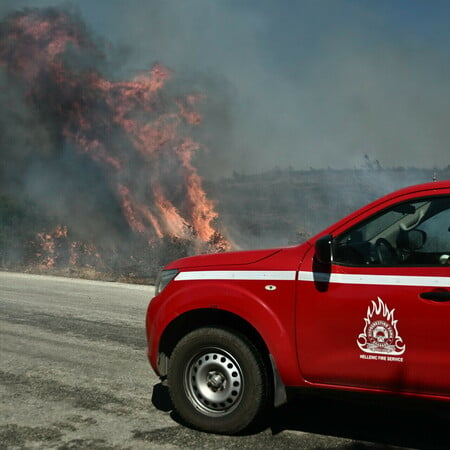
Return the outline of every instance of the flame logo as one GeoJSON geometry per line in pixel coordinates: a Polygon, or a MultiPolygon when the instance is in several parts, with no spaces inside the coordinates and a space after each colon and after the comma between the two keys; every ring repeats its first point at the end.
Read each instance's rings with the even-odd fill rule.
{"type": "Polygon", "coordinates": [[[378,296],[378,305],[374,300],[367,310],[367,315],[364,319],[365,323],[364,331],[360,333],[357,339],[358,347],[365,353],[377,354],[401,355],[405,352],[406,346],[403,341],[398,332],[397,325],[398,321],[394,319],[394,313],[395,309],[390,310],[384,302],[378,296]]]}

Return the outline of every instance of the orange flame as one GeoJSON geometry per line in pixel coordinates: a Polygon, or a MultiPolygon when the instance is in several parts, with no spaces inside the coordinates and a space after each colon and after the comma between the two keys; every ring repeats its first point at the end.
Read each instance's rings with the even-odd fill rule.
{"type": "MultiPolygon", "coordinates": [[[[68,49],[77,52],[87,51],[99,57],[101,53],[88,38],[84,26],[75,18],[54,8],[41,10],[31,10],[11,16],[5,27],[8,39],[0,39],[0,64],[5,65],[10,72],[23,78],[29,84],[29,89],[43,101],[48,101],[42,79],[50,85],[53,95],[50,100],[50,106],[59,117],[62,135],[75,144],[79,152],[85,154],[103,170],[121,204],[123,213],[131,230],[149,240],[170,236],[199,240],[204,243],[220,241],[222,247],[230,248],[225,239],[219,239],[213,225],[218,216],[212,201],[207,198],[202,179],[193,164],[193,157],[202,147],[187,134],[190,127],[201,125],[202,117],[194,107],[206,98],[202,94],[171,97],[164,89],[174,73],[160,64],[128,81],[110,81],[94,70],[75,70],[64,62],[63,56],[68,49]]],[[[43,235],[42,242],[48,242],[43,235]]]]}

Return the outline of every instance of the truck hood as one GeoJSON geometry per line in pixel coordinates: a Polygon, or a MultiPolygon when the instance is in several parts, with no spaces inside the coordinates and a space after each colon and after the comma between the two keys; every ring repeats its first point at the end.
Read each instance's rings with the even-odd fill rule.
{"type": "Polygon", "coordinates": [[[164,269],[180,269],[206,267],[214,266],[235,265],[242,265],[254,263],[261,260],[270,257],[282,250],[278,248],[276,249],[271,249],[247,251],[241,251],[202,255],[195,256],[179,259],[168,264],[164,269]]]}

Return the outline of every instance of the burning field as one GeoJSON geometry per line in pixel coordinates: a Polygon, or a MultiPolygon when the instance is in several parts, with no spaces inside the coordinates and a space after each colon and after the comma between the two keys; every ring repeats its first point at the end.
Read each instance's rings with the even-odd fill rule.
{"type": "MultiPolygon", "coordinates": [[[[0,20],[0,153],[0,269],[24,271],[48,271],[72,275],[144,281],[153,278],[161,266],[173,259],[199,253],[219,252],[233,248],[261,248],[297,243],[367,202],[396,188],[433,179],[448,179],[450,167],[439,169],[385,168],[365,155],[362,167],[300,170],[273,168],[258,172],[257,163],[269,156],[272,161],[290,142],[275,138],[287,133],[272,133],[276,126],[265,127],[277,144],[269,145],[251,126],[256,123],[259,130],[265,122],[257,114],[248,122],[249,113],[226,74],[211,72],[190,62],[178,65],[176,72],[139,52],[139,68],[130,50],[107,42],[87,27],[76,6],[31,8],[13,12],[0,20]],[[231,177],[213,181],[235,168],[231,177]]],[[[317,142],[299,127],[299,137],[286,153],[307,156],[306,142],[317,142]]],[[[347,143],[337,140],[332,151],[344,155],[347,143]]],[[[153,50],[160,51],[156,29],[153,50]]],[[[267,116],[271,126],[272,111],[268,109],[267,116]]]]}
{"type": "Polygon", "coordinates": [[[209,99],[201,92],[182,92],[176,81],[178,75],[159,63],[127,80],[114,79],[107,53],[108,44],[97,42],[77,14],[57,8],[23,10],[9,15],[0,25],[0,79],[3,105],[0,121],[2,162],[0,191],[5,197],[37,211],[35,219],[27,225],[27,237],[25,241],[13,236],[0,242],[3,264],[12,261],[25,268],[82,270],[88,268],[116,274],[150,273],[166,260],[194,253],[223,251],[231,247],[222,233],[215,205],[205,192],[202,178],[194,162],[206,150],[196,135],[202,124],[201,106],[209,99]]]}

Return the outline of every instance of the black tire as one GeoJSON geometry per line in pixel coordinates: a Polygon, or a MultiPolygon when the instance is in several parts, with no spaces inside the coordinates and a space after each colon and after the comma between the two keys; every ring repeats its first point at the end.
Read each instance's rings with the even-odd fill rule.
{"type": "Polygon", "coordinates": [[[220,328],[200,328],[188,334],[181,339],[171,355],[168,373],[168,384],[170,396],[176,412],[187,425],[203,431],[224,434],[236,434],[255,426],[264,416],[270,406],[273,391],[268,369],[261,355],[249,340],[233,331],[220,328]]]}

